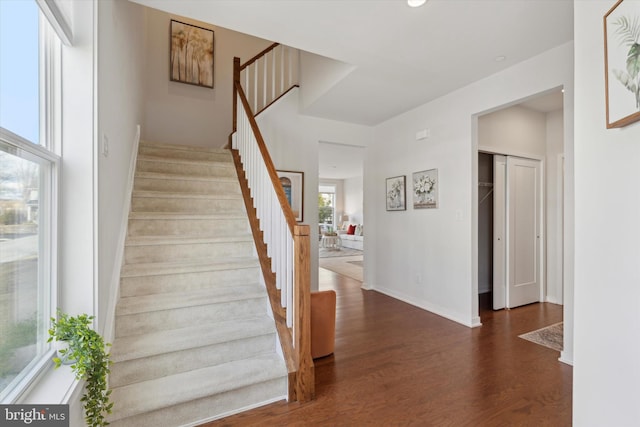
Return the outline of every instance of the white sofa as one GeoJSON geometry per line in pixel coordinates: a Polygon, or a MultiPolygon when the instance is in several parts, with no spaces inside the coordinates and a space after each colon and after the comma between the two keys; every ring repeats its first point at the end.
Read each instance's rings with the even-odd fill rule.
{"type": "Polygon", "coordinates": [[[345,233],[340,235],[341,240],[342,244],[342,247],[360,250],[363,250],[364,246],[364,236],[348,235],[345,233]]]}
{"type": "Polygon", "coordinates": [[[362,250],[364,249],[364,244],[363,225],[357,226],[355,234],[347,234],[347,230],[337,230],[341,240],[341,246],[347,248],[362,250]]]}

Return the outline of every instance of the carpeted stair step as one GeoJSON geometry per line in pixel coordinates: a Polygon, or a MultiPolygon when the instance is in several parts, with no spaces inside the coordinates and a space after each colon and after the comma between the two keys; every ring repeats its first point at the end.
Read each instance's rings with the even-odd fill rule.
{"type": "Polygon", "coordinates": [[[128,239],[125,248],[125,264],[171,262],[175,262],[191,260],[206,260],[237,257],[250,257],[254,252],[255,248],[252,236],[246,232],[237,236],[188,238],[176,236],[170,237],[144,236],[140,237],[132,237],[128,239]]]}
{"type": "Polygon", "coordinates": [[[124,266],[122,271],[120,296],[125,297],[194,290],[195,291],[217,287],[231,287],[251,283],[258,283],[261,274],[258,262],[249,258],[246,262],[210,261],[197,263],[159,263],[124,266]]]}
{"type": "Polygon", "coordinates": [[[161,158],[192,160],[223,161],[231,161],[232,157],[230,151],[222,148],[215,148],[192,146],[165,144],[155,143],[147,141],[141,141],[139,148],[139,156],[147,158],[161,158]]]}
{"type": "Polygon", "coordinates": [[[164,293],[121,298],[118,304],[116,312],[116,338],[127,336],[136,335],[186,327],[192,324],[207,323],[246,318],[253,316],[257,313],[264,313],[267,306],[267,298],[265,290],[258,285],[242,287],[215,287],[205,290],[174,293],[164,293]]]}
{"type": "Polygon", "coordinates": [[[111,397],[114,403],[114,413],[108,419],[113,427],[126,426],[167,426],[192,425],[249,407],[285,398],[287,393],[287,372],[279,356],[274,354],[239,360],[129,385],[114,388],[111,397]]]}
{"type": "Polygon", "coordinates": [[[269,306],[267,293],[261,281],[262,275],[232,158],[228,150],[140,142],[120,283],[120,291],[115,316],[115,337],[111,354],[113,363],[109,380],[115,407],[110,420],[113,426],[162,426],[194,425],[235,412],[286,398],[288,388],[286,367],[283,358],[276,352],[277,336],[274,321],[268,314],[269,306]]]}
{"type": "Polygon", "coordinates": [[[134,191],[150,191],[193,194],[199,194],[224,195],[233,194],[240,195],[241,191],[236,177],[210,177],[183,175],[181,176],[175,176],[171,174],[165,174],[149,172],[141,172],[136,174],[134,181],[134,191]]]}
{"type": "Polygon", "coordinates": [[[169,174],[197,176],[218,177],[236,177],[236,172],[234,164],[228,159],[220,160],[182,159],[158,157],[139,155],[137,161],[137,170],[140,172],[145,172],[169,174]]]}
{"type": "Polygon", "coordinates": [[[129,236],[223,236],[236,235],[239,231],[249,232],[249,227],[246,214],[209,214],[165,213],[131,212],[129,216],[128,231],[129,236]]]}
{"type": "Polygon", "coordinates": [[[244,202],[240,194],[220,195],[175,193],[148,191],[137,191],[133,193],[131,210],[134,212],[155,212],[178,213],[227,214],[243,214],[245,210],[244,202]]]}
{"type": "Polygon", "coordinates": [[[121,338],[115,340],[111,349],[111,358],[113,365],[109,379],[111,388],[171,375],[189,370],[194,366],[206,367],[229,362],[237,359],[240,354],[244,359],[273,352],[276,341],[273,320],[266,315],[258,317],[195,326],[121,338]]]}

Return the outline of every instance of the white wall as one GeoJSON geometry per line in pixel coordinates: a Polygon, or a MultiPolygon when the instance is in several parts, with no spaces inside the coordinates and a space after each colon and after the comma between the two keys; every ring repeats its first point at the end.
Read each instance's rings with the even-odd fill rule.
{"type": "Polygon", "coordinates": [[[233,56],[239,56],[243,62],[251,58],[270,45],[272,42],[186,18],[171,15],[149,7],[147,14],[147,50],[144,59],[146,66],[146,95],[143,139],[166,143],[218,147],[226,145],[232,130],[232,100],[233,56]],[[169,81],[169,27],[171,18],[177,20],[214,30],[214,89],[169,81]]]}
{"type": "MultiPolygon", "coordinates": [[[[575,58],[575,268],[575,315],[573,391],[573,423],[577,426],[637,426],[640,419],[640,367],[640,262],[640,194],[638,187],[640,176],[640,122],[620,129],[607,130],[605,124],[603,43],[602,18],[615,2],[607,1],[574,1],[575,58]]],[[[610,85],[618,82],[610,80],[610,85]]]]}
{"type": "Polygon", "coordinates": [[[355,69],[355,66],[339,61],[311,53],[303,51],[300,54],[300,99],[301,103],[300,107],[303,112],[306,108],[310,106],[337,83],[355,69]]]}
{"type": "Polygon", "coordinates": [[[564,179],[563,175],[564,141],[564,115],[562,110],[546,113],[546,143],[545,174],[546,182],[545,193],[546,221],[545,225],[546,261],[546,301],[562,305],[563,301],[563,206],[563,191],[564,179]]]}
{"type": "Polygon", "coordinates": [[[304,223],[310,225],[311,237],[311,258],[312,290],[318,290],[318,245],[313,243],[318,241],[317,221],[318,217],[318,147],[320,141],[332,141],[354,145],[366,146],[372,138],[372,131],[370,127],[304,116],[298,113],[299,89],[294,89],[278,102],[259,115],[258,123],[273,160],[276,169],[301,171],[305,172],[304,195],[304,223]]]}
{"type": "Polygon", "coordinates": [[[546,154],[546,119],[545,114],[526,108],[518,106],[514,106],[484,115],[478,118],[478,145],[479,149],[496,153],[540,159],[546,154]]]}
{"type": "Polygon", "coordinates": [[[124,242],[119,239],[124,225],[123,215],[128,215],[129,195],[127,189],[131,157],[135,149],[136,126],[142,123],[143,118],[145,63],[139,59],[145,56],[145,8],[134,3],[111,0],[97,2],[98,12],[98,124],[99,150],[96,154],[98,161],[98,237],[99,247],[97,311],[100,331],[105,332],[105,322],[108,318],[107,307],[115,287],[119,286],[120,265],[121,259],[118,255],[124,242]],[[108,138],[108,153],[104,153],[101,146],[103,137],[108,138]]]}
{"type": "MultiPolygon", "coordinates": [[[[573,114],[572,98],[573,76],[572,43],[568,43],[401,115],[375,127],[373,144],[366,150],[364,179],[365,185],[364,201],[367,218],[367,238],[365,242],[365,282],[368,286],[469,326],[479,325],[477,295],[477,142],[475,137],[477,126],[477,115],[560,86],[565,86],[567,118],[573,114]],[[413,210],[409,190],[408,211],[385,212],[384,187],[386,177],[405,175],[410,183],[411,173],[437,167],[440,184],[439,205],[437,209],[413,210]],[[416,130],[431,129],[431,138],[415,142],[416,130]]],[[[565,144],[573,144],[572,124],[565,121],[565,144]]],[[[568,165],[571,175],[573,165],[568,165]]],[[[564,320],[571,326],[571,319],[564,320]]]]}
{"type": "Polygon", "coordinates": [[[58,305],[62,310],[72,314],[86,313],[95,314],[94,302],[97,267],[96,230],[97,213],[95,207],[96,190],[94,177],[97,169],[95,156],[96,152],[94,95],[95,72],[94,63],[94,2],[78,2],[73,4],[74,40],[74,47],[63,46],[62,51],[62,141],[62,170],[60,186],[59,269],[59,285],[60,291],[58,305]]]}
{"type": "Polygon", "coordinates": [[[364,184],[362,176],[359,176],[346,179],[344,179],[344,211],[349,217],[349,224],[364,224],[363,199],[363,186],[364,184]]]}

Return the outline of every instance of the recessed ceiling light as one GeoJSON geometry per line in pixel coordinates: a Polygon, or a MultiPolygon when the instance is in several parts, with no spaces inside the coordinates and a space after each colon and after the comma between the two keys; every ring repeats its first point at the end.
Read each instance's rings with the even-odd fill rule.
{"type": "Polygon", "coordinates": [[[408,7],[409,6],[415,8],[424,5],[426,2],[426,0],[407,0],[408,7]]]}
{"type": "Polygon", "coordinates": [[[501,56],[497,56],[493,59],[497,62],[501,62],[505,60],[506,58],[506,56],[500,55],[501,56]]]}

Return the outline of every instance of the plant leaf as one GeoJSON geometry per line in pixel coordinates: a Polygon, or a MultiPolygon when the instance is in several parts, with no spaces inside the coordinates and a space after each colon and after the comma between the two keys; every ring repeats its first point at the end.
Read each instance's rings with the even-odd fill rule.
{"type": "Polygon", "coordinates": [[[635,94],[637,91],[637,87],[635,83],[626,72],[620,70],[614,69],[613,68],[613,73],[616,78],[630,91],[635,94]]]}
{"type": "Polygon", "coordinates": [[[626,16],[622,16],[612,23],[618,27],[615,31],[615,34],[619,36],[620,41],[622,45],[630,46],[634,44],[639,42],[640,34],[640,23],[637,16],[638,15],[634,16],[631,22],[626,16]]]}
{"type": "Polygon", "coordinates": [[[628,53],[627,58],[627,70],[629,75],[633,80],[640,72],[640,44],[634,43],[631,47],[628,53]]]}

